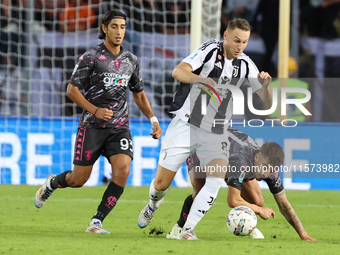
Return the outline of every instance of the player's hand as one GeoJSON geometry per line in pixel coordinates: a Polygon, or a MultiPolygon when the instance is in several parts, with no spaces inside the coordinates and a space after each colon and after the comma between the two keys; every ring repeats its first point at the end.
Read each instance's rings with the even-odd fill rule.
{"type": "Polygon", "coordinates": [[[268,219],[272,216],[274,219],[275,217],[275,213],[271,208],[263,207],[262,207],[259,213],[259,215],[262,219],[266,220],[268,219]]]}
{"type": "Polygon", "coordinates": [[[158,122],[154,122],[152,125],[152,128],[154,132],[150,134],[154,139],[159,139],[162,133],[162,130],[158,122]]]}
{"type": "Polygon", "coordinates": [[[106,108],[98,108],[95,114],[95,117],[99,119],[101,119],[107,121],[111,119],[113,115],[113,111],[106,108]]]}
{"type": "Polygon", "coordinates": [[[268,87],[272,79],[272,78],[269,74],[269,73],[263,71],[259,73],[258,76],[258,80],[262,85],[262,87],[268,87]]]}

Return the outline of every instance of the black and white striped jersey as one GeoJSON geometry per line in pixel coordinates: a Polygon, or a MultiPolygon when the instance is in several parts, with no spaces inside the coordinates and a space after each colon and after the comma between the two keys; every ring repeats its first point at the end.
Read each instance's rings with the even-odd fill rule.
{"type": "Polygon", "coordinates": [[[195,50],[187,57],[182,61],[191,65],[194,73],[204,78],[209,77],[215,80],[218,84],[216,91],[218,96],[211,91],[208,93],[200,88],[197,84],[189,84],[181,83],[175,95],[169,111],[183,120],[188,122],[196,126],[212,132],[222,134],[226,125],[216,125],[215,120],[230,120],[233,112],[232,105],[232,94],[228,88],[223,89],[223,84],[231,85],[239,87],[244,83],[252,87],[253,93],[262,87],[257,78],[259,72],[255,64],[247,55],[243,53],[237,58],[230,60],[225,57],[223,51],[223,41],[219,41],[215,39],[211,39],[203,44],[195,50]],[[206,112],[202,115],[202,103],[206,105],[206,112]]]}

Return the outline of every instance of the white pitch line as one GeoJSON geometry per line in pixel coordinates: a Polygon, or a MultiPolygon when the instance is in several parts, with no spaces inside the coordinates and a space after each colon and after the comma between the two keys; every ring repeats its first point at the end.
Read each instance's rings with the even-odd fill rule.
{"type": "MultiPolygon", "coordinates": [[[[60,199],[58,198],[54,199],[53,197],[53,201],[64,202],[76,201],[77,202],[96,202],[96,203],[100,202],[100,198],[96,199],[72,198],[74,199],[60,199]]],[[[32,197],[18,197],[4,196],[0,196],[0,201],[32,201],[35,199],[32,197]]],[[[306,207],[327,208],[340,208],[340,205],[330,205],[310,204],[293,204],[294,207],[306,207]]],[[[148,202],[147,200],[132,200],[120,199],[119,202],[122,203],[139,203],[144,204],[148,202]]],[[[164,203],[177,204],[183,204],[183,201],[173,201],[165,200],[164,203]]],[[[270,203],[266,203],[265,206],[276,206],[277,204],[270,203]]],[[[226,204],[226,202],[224,203],[220,202],[216,202],[213,204],[220,204],[218,205],[226,204]]]]}

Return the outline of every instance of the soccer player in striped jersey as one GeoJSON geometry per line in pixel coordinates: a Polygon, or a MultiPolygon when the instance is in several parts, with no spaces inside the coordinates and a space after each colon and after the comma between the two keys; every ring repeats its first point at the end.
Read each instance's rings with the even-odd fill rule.
{"type": "MultiPolygon", "coordinates": [[[[263,211],[266,210],[272,211],[273,218],[275,214],[272,209],[263,207],[264,201],[261,190],[258,184],[257,180],[264,180],[267,184],[277,203],[281,213],[297,232],[301,240],[314,241],[317,240],[309,236],[302,223],[288,200],[278,171],[267,171],[262,174],[258,171],[261,165],[268,166],[268,162],[272,167],[281,165],[283,161],[284,155],[282,148],[277,144],[273,142],[267,142],[261,147],[249,136],[240,131],[230,127],[227,131],[231,134],[228,137],[230,144],[229,172],[226,172],[225,181],[228,185],[228,192],[227,203],[232,208],[242,205],[249,207],[263,219],[263,211]]],[[[166,238],[171,239],[177,239],[179,238],[194,199],[204,184],[205,180],[200,172],[201,168],[199,159],[195,153],[187,159],[187,164],[194,192],[185,199],[179,219],[170,232],[167,234],[166,238]]],[[[265,238],[256,227],[249,236],[256,239],[265,238]]]]}
{"type": "Polygon", "coordinates": [[[88,50],[80,57],[71,77],[67,90],[67,95],[78,105],[84,109],[79,122],[78,131],[74,150],[73,171],[66,171],[58,175],[51,174],[35,195],[35,206],[40,209],[56,189],[70,187],[82,187],[90,176],[94,164],[101,154],[105,156],[111,164],[112,170],[112,180],[105,191],[96,212],[85,232],[109,234],[103,227],[102,223],[105,218],[115,206],[124,190],[129,173],[130,165],[133,155],[131,134],[129,129],[128,108],[126,99],[128,87],[132,92],[135,102],[147,118],[151,121],[153,131],[150,135],[157,140],[161,135],[162,131],[143,89],[143,82],[140,75],[137,57],[121,46],[125,35],[126,27],[126,16],[120,11],[108,11],[103,17],[99,38],[106,41],[88,50]],[[85,90],[84,96],[80,91],[81,88],[85,90]]]}
{"type": "MultiPolygon", "coordinates": [[[[243,51],[247,45],[251,31],[249,23],[243,19],[235,19],[230,21],[224,35],[224,40],[220,41],[213,39],[204,43],[183,60],[173,71],[173,77],[180,81],[179,88],[170,107],[170,111],[176,115],[170,124],[163,140],[156,175],[150,185],[149,194],[150,201],[142,210],[138,219],[138,227],[145,228],[151,221],[155,212],[160,205],[177,171],[190,155],[196,152],[203,166],[228,166],[230,144],[221,144],[225,139],[228,124],[215,125],[215,120],[218,119],[225,123],[231,118],[233,110],[232,105],[232,92],[222,85],[227,85],[239,87],[246,82],[265,102],[272,103],[272,90],[270,86],[271,76],[266,72],[259,72],[255,64],[243,51]],[[202,111],[202,106],[206,106],[206,113],[202,111]],[[218,89],[214,90],[215,84],[219,84],[218,89]],[[218,104],[214,98],[218,97],[218,104]]],[[[190,213],[183,229],[183,239],[192,240],[198,239],[194,231],[195,227],[212,205],[223,182],[225,176],[220,171],[207,175],[205,184],[196,197],[190,213]]],[[[270,218],[271,212],[267,212],[264,217],[270,218]]]]}

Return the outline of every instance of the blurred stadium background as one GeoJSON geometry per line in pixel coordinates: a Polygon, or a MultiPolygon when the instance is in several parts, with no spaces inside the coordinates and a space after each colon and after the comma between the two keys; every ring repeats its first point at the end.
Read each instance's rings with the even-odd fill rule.
{"type": "MultiPolygon", "coordinates": [[[[77,60],[86,49],[100,43],[98,39],[98,28],[102,16],[108,9],[120,9],[128,15],[128,26],[123,46],[138,56],[146,93],[165,131],[171,117],[167,110],[178,85],[171,76],[172,70],[190,51],[193,0],[119,0],[115,1],[89,0],[2,0],[0,6],[1,11],[0,71],[0,184],[20,184],[39,185],[51,173],[57,174],[72,168],[73,143],[81,110],[66,97],[66,87],[77,60]]],[[[339,136],[340,120],[340,87],[338,83],[340,58],[340,3],[326,4],[327,0],[291,0],[290,55],[297,60],[296,77],[307,82],[312,95],[312,119],[308,122],[299,122],[298,127],[288,128],[278,125],[253,128],[248,125],[235,126],[250,135],[260,144],[268,140],[276,141],[283,146],[286,155],[285,166],[295,165],[298,170],[314,165],[313,174],[296,171],[282,172],[285,188],[290,189],[338,189],[340,140],[339,136]]],[[[228,20],[237,17],[247,18],[252,25],[253,33],[245,52],[254,60],[260,70],[269,71],[273,78],[277,77],[278,56],[277,43],[278,39],[279,1],[253,0],[196,0],[202,4],[201,27],[201,42],[210,38],[222,38],[228,20]]],[[[149,137],[150,125],[134,105],[133,100],[129,99],[131,126],[134,143],[134,157],[128,184],[135,186],[149,185],[155,173],[161,141],[154,140],[149,137]]],[[[102,157],[96,164],[87,185],[101,185],[103,176],[109,175],[110,167],[102,157]]],[[[173,184],[180,187],[188,186],[185,165],[177,175],[173,184]]],[[[259,99],[253,96],[255,108],[261,109],[262,105],[259,99]]],[[[239,118],[247,120],[260,118],[248,114],[239,118]]]]}

